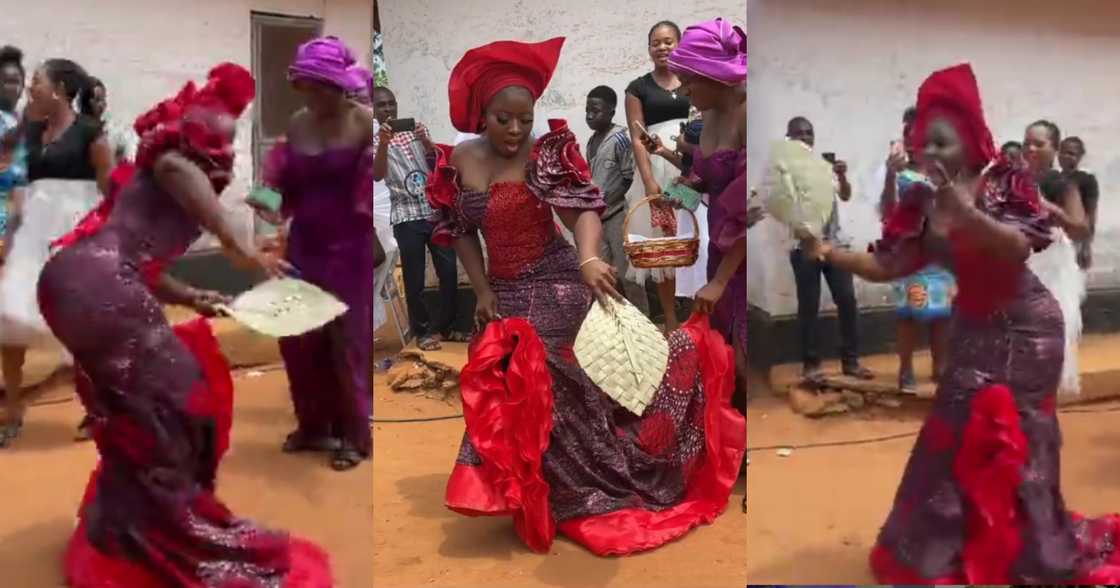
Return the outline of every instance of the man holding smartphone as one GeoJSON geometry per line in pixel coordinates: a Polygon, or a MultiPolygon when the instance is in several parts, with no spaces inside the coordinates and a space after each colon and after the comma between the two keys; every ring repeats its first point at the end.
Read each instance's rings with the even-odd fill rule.
{"type": "Polygon", "coordinates": [[[429,219],[433,212],[426,198],[426,183],[434,164],[436,149],[425,126],[409,119],[397,119],[397,101],[393,92],[386,87],[375,87],[373,94],[373,108],[380,129],[375,137],[374,181],[384,181],[389,190],[391,203],[390,222],[400,255],[410,329],[422,350],[440,349],[442,340],[465,340],[464,335],[451,332],[457,314],[458,276],[456,257],[452,248],[438,246],[431,241],[434,229],[429,219]],[[423,298],[426,282],[426,262],[430,252],[439,282],[440,304],[433,312],[426,307],[423,298]]]}
{"type": "MultiPolygon", "coordinates": [[[[817,346],[819,312],[822,274],[827,282],[838,312],[840,327],[840,350],[843,374],[861,379],[871,379],[874,375],[859,363],[858,326],[858,311],[852,274],[823,262],[807,258],[802,252],[799,245],[795,245],[790,254],[798,298],[798,316],[804,379],[811,382],[819,380],[823,374],[817,346]]],[[[830,242],[835,247],[849,246],[841,232],[838,211],[838,201],[850,201],[852,190],[846,174],[848,165],[831,153],[826,153],[822,156],[832,164],[835,177],[835,195],[829,219],[823,228],[823,240],[830,242]]],[[[787,124],[787,139],[800,142],[811,150],[815,143],[815,133],[812,123],[804,117],[795,117],[787,124]]]]}

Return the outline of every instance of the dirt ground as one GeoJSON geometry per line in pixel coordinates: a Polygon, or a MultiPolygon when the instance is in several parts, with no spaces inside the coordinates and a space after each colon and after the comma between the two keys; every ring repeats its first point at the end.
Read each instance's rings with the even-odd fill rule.
{"type": "MultiPolygon", "coordinates": [[[[291,456],[280,453],[279,446],[294,424],[284,372],[273,365],[235,373],[236,399],[232,446],[221,467],[217,493],[236,514],[309,538],[324,547],[332,557],[337,586],[341,588],[367,588],[372,585],[371,467],[368,463],[345,474],[332,471],[323,456],[291,456]]],[[[60,382],[41,395],[43,405],[31,407],[26,417],[24,434],[11,448],[0,451],[3,488],[0,493],[0,568],[4,576],[3,585],[24,588],[49,588],[63,585],[59,560],[75,523],[75,511],[96,458],[93,444],[72,442],[82,412],[68,382],[60,382]]],[[[277,361],[274,342],[247,334],[225,322],[216,325],[223,346],[233,363],[243,365],[277,361]]],[[[35,380],[50,371],[52,358],[40,354],[31,358],[35,380]]]]}
{"type": "MultiPolygon", "coordinates": [[[[567,539],[559,538],[548,555],[534,554],[524,547],[514,532],[511,518],[469,518],[452,513],[443,506],[445,484],[457,454],[464,431],[461,418],[422,423],[387,423],[375,425],[374,497],[375,501],[374,560],[377,587],[433,586],[448,587],[500,586],[514,588],[547,587],[597,588],[638,586],[657,587],[725,588],[745,585],[746,518],[742,512],[743,483],[736,490],[725,513],[711,526],[699,528],[681,540],[653,552],[625,558],[597,558],[567,539]]],[[[404,419],[459,415],[462,410],[456,395],[448,401],[390,391],[383,373],[374,374],[376,419],[404,419]]],[[[449,345],[435,359],[459,366],[466,362],[465,345],[449,345]]],[[[386,330],[386,340],[375,347],[377,359],[395,354],[400,346],[386,330]]]]}
{"type": "MultiPolygon", "coordinates": [[[[888,510],[914,440],[913,436],[867,444],[793,450],[789,457],[780,457],[775,447],[865,439],[917,432],[926,406],[918,401],[899,409],[881,409],[811,420],[792,413],[784,399],[771,396],[753,402],[748,411],[750,448],[767,448],[752,452],[748,475],[748,578],[751,584],[873,584],[866,559],[888,510]]],[[[1120,404],[1116,400],[1064,408],[1060,418],[1064,439],[1062,459],[1063,490],[1068,507],[1091,516],[1120,510],[1120,429],[1116,425],[1120,404]]],[[[1102,390],[1120,391],[1120,361],[1115,359],[1120,337],[1092,337],[1083,342],[1081,353],[1084,388],[1083,394],[1099,397],[1102,390]]],[[[867,361],[878,373],[891,374],[896,360],[880,356],[867,361]]],[[[796,371],[787,367],[775,375],[775,388],[789,383],[796,371]]]]}

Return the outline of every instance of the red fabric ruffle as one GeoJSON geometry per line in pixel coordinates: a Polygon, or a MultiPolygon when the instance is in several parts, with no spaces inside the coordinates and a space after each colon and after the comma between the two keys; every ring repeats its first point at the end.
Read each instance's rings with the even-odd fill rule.
{"type": "Polygon", "coordinates": [[[706,401],[704,419],[706,445],[686,484],[687,490],[684,499],[673,507],[660,511],[652,511],[638,508],[624,509],[600,515],[565,521],[560,524],[560,531],[599,556],[627,555],[656,548],[681,537],[697,526],[713,522],[725,509],[741,468],[746,445],[746,418],[730,405],[735,383],[734,352],[719,333],[713,330],[706,315],[695,315],[681,328],[694,342],[701,361],[701,376],[706,401]]]}
{"type": "Polygon", "coordinates": [[[548,551],[555,536],[555,523],[549,507],[549,487],[542,474],[541,461],[549,444],[552,427],[552,381],[544,345],[529,322],[519,317],[491,322],[471,347],[470,360],[460,374],[460,386],[468,437],[483,460],[483,465],[471,473],[457,472],[448,484],[446,502],[449,509],[471,516],[483,514],[513,514],[517,533],[532,550],[543,553],[548,551]]]}
{"type": "Polygon", "coordinates": [[[1018,491],[1029,454],[1026,437],[1021,429],[1018,409],[1010,390],[1004,385],[995,385],[980,391],[973,400],[969,420],[964,429],[960,450],[955,460],[954,471],[964,495],[968,498],[966,516],[966,539],[963,556],[964,574],[968,584],[1001,584],[1009,582],[1011,569],[1022,547],[1022,534],[1020,528],[1018,491]]]}
{"type": "Polygon", "coordinates": [[[451,246],[454,240],[467,233],[456,210],[457,202],[461,189],[459,172],[451,163],[451,156],[455,147],[437,143],[435,161],[432,172],[427,179],[426,195],[433,212],[431,219],[434,227],[432,241],[441,246],[451,246]]]}
{"type": "Polygon", "coordinates": [[[550,131],[538,139],[532,149],[526,175],[526,182],[532,192],[546,203],[558,208],[593,210],[600,213],[605,209],[606,205],[600,189],[592,182],[589,165],[580,153],[578,141],[564,119],[549,119],[550,131]]]}
{"type": "Polygon", "coordinates": [[[114,206],[120,191],[131,182],[136,172],[136,166],[127,160],[117,165],[110,174],[108,192],[103,198],[97,207],[88,213],[78,223],[72,231],[50,243],[51,248],[64,248],[96,233],[106,222],[114,206]]]}
{"type": "Polygon", "coordinates": [[[192,160],[208,175],[215,190],[220,193],[228,184],[233,165],[232,137],[218,125],[214,113],[225,113],[238,118],[255,96],[255,80],[247,70],[236,64],[224,63],[209,71],[207,84],[199,90],[193,82],[188,82],[175,97],[162,102],[137,118],[133,127],[140,139],[135,164],[142,169],[151,169],[162,154],[171,151],[177,151],[192,160]]]}

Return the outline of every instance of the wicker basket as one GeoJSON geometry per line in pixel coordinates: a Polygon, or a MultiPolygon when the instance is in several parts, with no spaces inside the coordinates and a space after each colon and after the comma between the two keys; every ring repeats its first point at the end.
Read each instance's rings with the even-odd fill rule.
{"type": "MultiPolygon", "coordinates": [[[[700,241],[698,236],[687,238],[664,238],[648,241],[630,243],[629,226],[634,212],[640,207],[662,199],[658,194],[643,199],[627,213],[623,226],[623,247],[631,265],[641,269],[675,268],[690,267],[698,261],[700,241]]],[[[693,226],[699,226],[697,217],[691,210],[685,209],[693,217],[693,226]]]]}

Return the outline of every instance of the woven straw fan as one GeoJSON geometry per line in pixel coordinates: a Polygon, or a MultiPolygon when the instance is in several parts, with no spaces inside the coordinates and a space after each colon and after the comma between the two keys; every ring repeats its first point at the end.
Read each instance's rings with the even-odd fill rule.
{"type": "Polygon", "coordinates": [[[769,213],[779,221],[794,229],[801,228],[820,238],[831,213],[834,199],[834,174],[831,165],[800,142],[789,140],[779,140],[772,145],[770,166],[766,174],[767,197],[766,206],[769,213]]]}
{"type": "Polygon", "coordinates": [[[272,337],[286,337],[300,335],[323,326],[345,313],[349,309],[346,305],[313,284],[298,279],[284,278],[269,280],[238,296],[231,305],[220,307],[224,313],[253,330],[272,337]]]}
{"type": "Polygon", "coordinates": [[[661,331],[638,309],[627,302],[617,302],[612,300],[605,305],[593,304],[576,337],[574,352],[581,366],[596,385],[619,404],[640,417],[650,403],[666,372],[669,353],[668,343],[661,331]]]}

